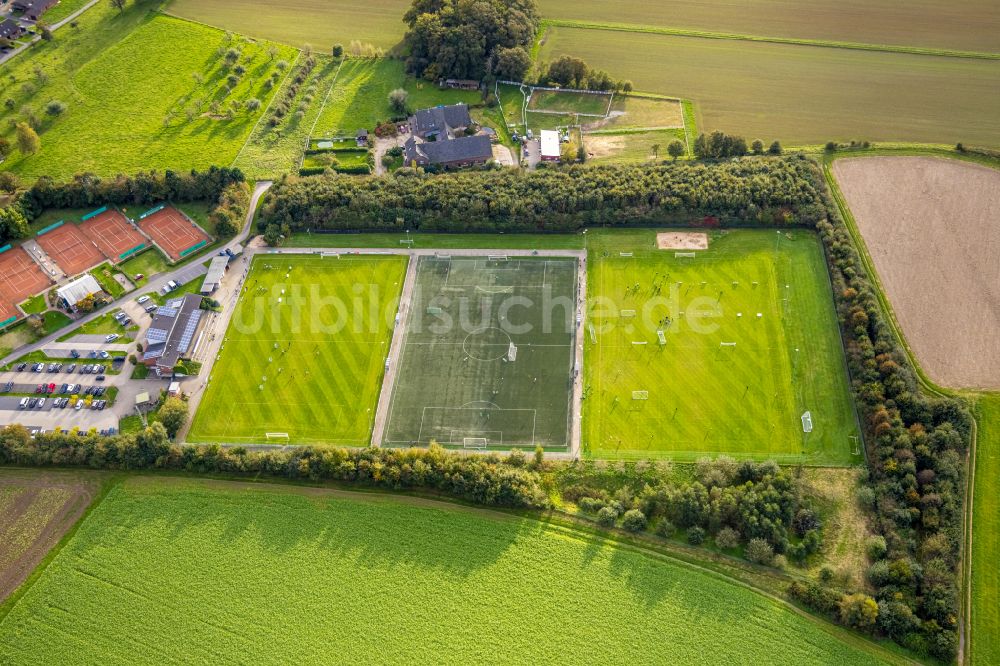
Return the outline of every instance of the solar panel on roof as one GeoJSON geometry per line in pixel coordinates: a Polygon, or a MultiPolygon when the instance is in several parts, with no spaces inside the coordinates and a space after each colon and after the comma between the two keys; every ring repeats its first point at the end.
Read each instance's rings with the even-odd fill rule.
{"type": "Polygon", "coordinates": [[[151,343],[162,343],[166,342],[168,336],[168,332],[162,329],[156,329],[150,328],[147,332],[147,340],[151,343]]]}
{"type": "Polygon", "coordinates": [[[158,316],[161,315],[171,317],[175,317],[177,314],[177,308],[169,306],[162,306],[157,309],[155,314],[158,316]]]}
{"type": "Polygon", "coordinates": [[[189,347],[196,329],[200,320],[202,312],[201,310],[195,310],[191,312],[180,339],[178,350],[181,353],[186,353],[189,347]]]}

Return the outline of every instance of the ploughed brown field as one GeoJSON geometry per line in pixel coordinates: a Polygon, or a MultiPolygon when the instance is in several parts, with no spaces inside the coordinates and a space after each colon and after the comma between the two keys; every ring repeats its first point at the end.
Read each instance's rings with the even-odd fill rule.
{"type": "Polygon", "coordinates": [[[77,521],[97,494],[103,476],[99,473],[22,470],[0,470],[0,602],[16,589],[45,557],[48,552],[77,521]]]}
{"type": "Polygon", "coordinates": [[[1000,345],[997,341],[1000,319],[1000,170],[943,158],[917,157],[871,157],[836,160],[832,169],[861,232],[910,348],[927,374],[938,384],[958,388],[1000,388],[1000,345]]]}

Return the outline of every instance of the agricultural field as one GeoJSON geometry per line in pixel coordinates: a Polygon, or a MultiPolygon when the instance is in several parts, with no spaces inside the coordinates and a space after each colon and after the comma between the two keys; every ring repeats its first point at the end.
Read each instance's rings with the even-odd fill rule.
{"type": "Polygon", "coordinates": [[[996,491],[996,483],[1000,475],[1000,394],[990,394],[979,397],[976,412],[978,426],[973,501],[971,600],[971,663],[977,666],[1000,663],[1000,571],[996,566],[1000,553],[1000,498],[996,491]]]}
{"type": "Polygon", "coordinates": [[[408,108],[412,110],[444,104],[466,103],[471,105],[481,103],[481,94],[475,91],[441,90],[436,85],[407,76],[402,61],[385,59],[348,59],[344,63],[325,107],[316,122],[313,137],[331,138],[340,135],[353,136],[357,129],[365,128],[372,130],[377,122],[388,120],[397,115],[389,106],[388,95],[393,89],[402,88],[408,91],[408,108]]]}
{"type": "Polygon", "coordinates": [[[559,662],[568,654],[585,654],[595,662],[734,663],[780,655],[790,664],[877,664],[886,653],[781,602],[681,562],[532,519],[411,498],[215,481],[132,476],[113,488],[0,624],[0,641],[10,664],[60,663],[68,659],[92,662],[214,661],[235,655],[253,662],[318,662],[334,654],[340,661],[394,663],[559,662]],[[470,617],[489,617],[490,622],[471,622],[470,617]]]}
{"type": "Polygon", "coordinates": [[[782,232],[762,231],[713,232],[708,249],[695,251],[695,258],[675,257],[675,250],[658,250],[653,231],[626,232],[589,239],[588,311],[583,335],[586,353],[582,432],[584,454],[594,458],[670,458],[683,461],[718,454],[821,465],[844,465],[861,459],[853,454],[851,436],[858,436],[829,280],[819,240],[807,231],[782,232]],[[813,431],[805,435],[801,415],[811,411],[813,431]],[[620,250],[632,251],[632,257],[619,257],[620,250]],[[661,344],[657,331],[665,333],[661,344]]]}
{"type": "Polygon", "coordinates": [[[325,56],[315,55],[316,63],[294,94],[290,89],[294,82],[296,71],[306,60],[305,56],[300,56],[291,68],[291,74],[284,79],[275,101],[288,99],[289,112],[282,117],[274,119],[277,124],[272,124],[271,118],[275,118],[273,107],[268,109],[263,120],[255,128],[247,142],[241,149],[233,164],[243,170],[249,178],[274,177],[281,173],[295,171],[304,153],[304,147],[335,83],[342,61],[325,56]]]}
{"type": "Polygon", "coordinates": [[[517,257],[498,261],[485,257],[457,257],[446,259],[424,256],[418,262],[415,287],[383,442],[388,445],[427,445],[433,441],[446,446],[506,449],[517,446],[563,449],[569,446],[570,396],[573,375],[576,301],[576,259],[517,257]]]}
{"type": "Polygon", "coordinates": [[[604,162],[623,163],[639,163],[670,159],[666,149],[675,139],[685,144],[685,136],[683,128],[651,131],[624,131],[620,132],[602,131],[584,134],[584,144],[589,160],[598,163],[604,162]]]}
{"type": "Polygon", "coordinates": [[[784,143],[817,144],[832,140],[912,141],[1000,146],[1000,95],[995,94],[1000,76],[1000,60],[983,60],[728,40],[708,39],[617,31],[555,27],[549,30],[539,56],[544,61],[563,55],[586,55],[588,64],[633,81],[638,90],[668,94],[693,100],[699,107],[706,131],[717,129],[767,141],[779,138],[784,143]]]}
{"type": "Polygon", "coordinates": [[[257,0],[172,0],[165,8],[169,13],[255,37],[284,43],[300,47],[308,44],[327,53],[334,43],[340,43],[346,47],[353,41],[368,43],[387,50],[399,43],[406,28],[401,19],[411,3],[406,0],[339,0],[334,3],[327,0],[295,0],[285,3],[261,3],[257,0]]]}
{"type": "Polygon", "coordinates": [[[1000,228],[996,223],[996,211],[1000,209],[1000,170],[961,161],[927,157],[875,157],[836,160],[831,169],[871,258],[907,342],[920,365],[937,384],[959,388],[1000,388],[1000,347],[995,340],[1000,327],[1000,312],[996,299],[996,285],[1000,283],[1000,264],[997,260],[1000,228]]]}
{"type": "Polygon", "coordinates": [[[4,600],[25,580],[51,549],[76,522],[87,508],[98,491],[100,475],[86,472],[67,473],[47,471],[0,469],[0,601],[4,600]]]}
{"type": "MultiPolygon", "coordinates": [[[[78,27],[60,30],[58,39],[37,45],[5,67],[9,73],[0,84],[0,96],[13,100],[13,108],[21,110],[13,119],[35,117],[42,146],[35,155],[14,154],[3,166],[25,177],[47,175],[63,179],[85,170],[107,175],[153,168],[185,170],[232,162],[274,93],[265,84],[282,59],[295,59],[292,48],[251,41],[222,31],[150,12],[148,3],[128,4],[124,14],[103,2],[81,15],[78,27]],[[231,49],[239,53],[231,68],[221,54],[231,49]],[[64,103],[63,111],[54,114],[47,110],[52,99],[64,103]],[[262,108],[253,112],[244,105],[249,99],[260,99],[262,108]]],[[[7,124],[0,131],[10,140],[14,134],[7,124]]]]}
{"type": "Polygon", "coordinates": [[[360,446],[368,445],[406,263],[405,257],[325,258],[321,256],[267,256],[255,259],[223,342],[222,349],[188,436],[189,442],[263,442],[267,432],[288,433],[290,443],[309,444],[321,442],[360,446]]]}
{"type": "MultiPolygon", "coordinates": [[[[595,24],[622,24],[791,38],[898,45],[993,52],[1000,52],[1000,7],[991,0],[974,0],[958,3],[941,0],[924,0],[912,3],[899,3],[892,0],[761,0],[740,5],[738,11],[727,0],[686,0],[668,3],[634,2],[609,3],[598,0],[538,0],[539,11],[544,18],[587,22],[595,24]]],[[[587,50],[577,55],[587,55],[593,50],[587,50]]]]}

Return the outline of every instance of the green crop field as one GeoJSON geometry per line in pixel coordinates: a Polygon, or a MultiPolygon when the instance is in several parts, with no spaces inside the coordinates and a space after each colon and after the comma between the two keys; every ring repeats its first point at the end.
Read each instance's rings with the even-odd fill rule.
{"type": "Polygon", "coordinates": [[[585,55],[590,65],[609,71],[612,76],[632,79],[637,89],[692,99],[698,104],[706,129],[733,132],[755,139],[811,144],[854,139],[1000,145],[1000,95],[996,94],[1000,73],[1000,60],[983,60],[660,35],[558,27],[550,30],[539,57],[547,61],[564,54],[585,55]]]}
{"type": "Polygon", "coordinates": [[[211,662],[312,663],[333,660],[348,663],[557,663],[579,654],[596,663],[766,663],[779,654],[783,662],[799,664],[878,664],[885,653],[848,633],[699,568],[528,518],[409,498],[211,481],[132,476],[113,488],[0,623],[0,639],[6,664],[211,662]]]}
{"type": "Polygon", "coordinates": [[[971,664],[983,666],[1000,663],[1000,572],[996,564],[1000,558],[1000,496],[996,491],[997,480],[1000,476],[1000,394],[982,396],[978,402],[977,416],[978,430],[974,488],[971,597],[972,601],[970,630],[971,640],[971,664]]]}
{"type": "Polygon", "coordinates": [[[385,121],[397,115],[389,106],[388,95],[393,89],[402,88],[408,91],[408,107],[412,110],[444,104],[464,103],[475,104],[480,101],[480,93],[475,91],[441,90],[431,83],[406,76],[402,61],[385,59],[348,59],[341,70],[335,86],[325,107],[316,124],[313,135],[317,137],[331,137],[340,134],[353,135],[356,130],[362,128],[373,129],[377,121],[385,121]]]}
{"type": "MultiPolygon", "coordinates": [[[[11,99],[18,112],[7,115],[19,121],[30,113],[38,118],[41,149],[28,157],[16,152],[3,166],[25,176],[48,175],[64,179],[87,170],[106,176],[152,168],[185,170],[232,162],[274,92],[264,85],[279,59],[292,59],[294,51],[281,46],[272,60],[268,44],[226,34],[222,31],[150,12],[148,3],[128,4],[124,14],[103,2],[81,15],[78,28],[61,29],[54,41],[38,45],[4,66],[7,74],[0,83],[0,97],[11,99]],[[238,66],[245,70],[231,90],[227,78],[232,71],[219,53],[231,48],[240,51],[238,66]],[[65,103],[65,111],[53,117],[44,110],[52,99],[65,103]],[[253,97],[263,102],[259,111],[248,111],[242,104],[253,97]],[[227,118],[232,103],[239,107],[227,118]]],[[[13,130],[5,123],[0,133],[12,140],[13,130]]]]}
{"type": "Polygon", "coordinates": [[[324,442],[351,445],[368,445],[406,262],[404,257],[326,258],[318,256],[265,256],[255,259],[227,331],[220,358],[211,371],[209,384],[187,439],[193,442],[261,442],[268,432],[288,433],[290,442],[300,444],[324,442]]]}
{"type": "Polygon", "coordinates": [[[586,356],[583,425],[583,452],[592,457],[693,459],[700,456],[723,454],[817,464],[839,465],[854,462],[849,436],[857,434],[831,290],[819,240],[807,231],[780,233],[773,231],[736,231],[713,235],[709,249],[697,252],[696,258],[676,258],[673,250],[655,250],[655,232],[645,231],[604,237],[604,251],[590,246],[587,317],[584,334],[586,356]],[[807,410],[812,412],[813,432],[805,436],[800,417],[807,410]],[[648,391],[645,399],[636,399],[634,391],[648,391]],[[657,331],[664,330],[665,344],[659,342],[657,331]],[[619,257],[622,250],[633,252],[633,257],[619,257]]]}
{"type": "MultiPolygon", "coordinates": [[[[973,0],[957,3],[946,0],[923,0],[919,2],[901,3],[890,0],[762,0],[741,4],[737,11],[728,0],[683,0],[679,2],[655,3],[638,0],[610,3],[599,0],[539,0],[539,12],[547,18],[610,24],[630,24],[767,36],[914,46],[1000,52],[1000,6],[991,0],[973,0]]],[[[576,54],[586,57],[592,50],[576,54]]]]}
{"type": "Polygon", "coordinates": [[[462,447],[471,438],[477,445],[504,448],[539,445],[561,449],[569,445],[570,390],[574,363],[574,317],[576,310],[576,260],[570,259],[512,257],[506,261],[493,261],[485,257],[458,257],[451,259],[421,257],[417,269],[415,292],[408,317],[406,335],[392,396],[384,442],[391,445],[427,444],[434,440],[441,444],[462,447]],[[512,359],[508,350],[512,344],[517,348],[512,359]]]}
{"type": "Polygon", "coordinates": [[[300,47],[309,44],[327,53],[334,43],[340,43],[347,47],[353,40],[369,43],[388,50],[401,40],[405,27],[401,19],[411,4],[408,0],[336,0],[294,0],[282,3],[262,3],[258,0],[172,0],[165,9],[170,13],[224,28],[235,32],[294,45],[300,47]]]}

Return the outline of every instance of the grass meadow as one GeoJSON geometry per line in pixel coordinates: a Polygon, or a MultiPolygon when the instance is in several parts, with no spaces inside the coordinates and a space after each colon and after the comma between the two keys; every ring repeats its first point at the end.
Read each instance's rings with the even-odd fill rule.
{"type": "Polygon", "coordinates": [[[386,59],[349,59],[344,62],[333,91],[317,121],[313,133],[314,137],[330,137],[342,134],[353,135],[357,129],[366,128],[371,131],[377,122],[388,120],[397,115],[389,106],[388,95],[393,89],[402,88],[408,91],[408,107],[413,110],[444,104],[465,103],[472,105],[481,102],[481,94],[475,91],[441,90],[434,84],[407,76],[402,61],[386,59]]]}
{"type": "Polygon", "coordinates": [[[1000,572],[996,564],[1000,558],[1000,496],[996,491],[997,480],[1000,476],[1000,394],[989,394],[979,398],[977,408],[978,431],[974,487],[972,544],[971,617],[971,663],[977,666],[1000,663],[1000,572]]]}
{"type": "Polygon", "coordinates": [[[528,110],[541,111],[556,111],[574,114],[606,115],[612,100],[610,94],[595,94],[561,91],[543,90],[539,89],[533,91],[528,106],[528,110]]]}
{"type": "Polygon", "coordinates": [[[573,373],[576,300],[576,260],[563,258],[512,258],[508,261],[491,261],[486,257],[457,257],[447,260],[421,256],[417,269],[415,291],[388,415],[384,443],[398,446],[438,444],[463,448],[467,438],[480,441],[479,448],[491,447],[507,450],[514,446],[564,449],[569,446],[570,394],[573,373]],[[508,358],[511,343],[516,346],[516,359],[508,358]]]}
{"type": "MultiPolygon", "coordinates": [[[[80,16],[78,28],[65,27],[52,42],[39,44],[4,67],[8,74],[0,83],[0,97],[12,99],[15,120],[36,116],[42,148],[34,155],[14,154],[3,166],[25,177],[45,175],[64,179],[84,170],[107,175],[152,168],[185,170],[232,162],[274,92],[264,85],[280,60],[294,58],[294,49],[278,45],[273,59],[268,51],[273,45],[228,34],[216,29],[149,12],[150,3],[128,4],[123,14],[103,1],[80,16]],[[241,53],[236,65],[245,70],[231,90],[227,78],[232,71],[224,62],[221,54],[232,47],[241,53]],[[49,115],[44,109],[51,100],[59,100],[67,106],[60,115],[49,115]],[[241,105],[252,97],[262,101],[262,109],[250,112],[241,105]],[[230,119],[226,117],[232,103],[240,105],[230,119]]],[[[14,132],[5,124],[0,132],[10,140],[14,132]]]]}
{"type": "Polygon", "coordinates": [[[611,106],[611,112],[612,118],[601,129],[626,128],[683,128],[684,122],[680,100],[664,99],[634,95],[616,95],[611,106]]]}
{"type": "Polygon", "coordinates": [[[641,163],[669,159],[667,148],[675,139],[685,143],[685,134],[682,128],[648,131],[628,131],[606,130],[584,134],[584,145],[587,151],[589,162],[598,163],[606,162],[615,163],[641,163]]]}
{"type": "Polygon", "coordinates": [[[822,143],[828,140],[904,141],[1000,145],[1000,96],[996,92],[1000,74],[1000,60],[982,60],[674,36],[618,31],[556,27],[549,30],[539,57],[548,61],[565,54],[586,56],[588,64],[633,81],[637,89],[692,99],[699,107],[705,131],[721,130],[764,140],[780,139],[784,143],[822,143]]]}
{"type": "Polygon", "coordinates": [[[254,261],[193,424],[187,440],[193,442],[264,442],[266,432],[288,432],[291,444],[323,443],[361,446],[368,445],[406,263],[405,257],[325,258],[318,256],[261,256],[254,261]]]}
{"type": "Polygon", "coordinates": [[[822,249],[816,236],[800,229],[789,233],[760,230],[714,234],[709,248],[693,258],[675,258],[674,251],[656,250],[654,231],[619,233],[602,251],[591,244],[588,278],[588,310],[584,333],[585,373],[582,434],[584,454],[594,458],[669,458],[680,460],[720,454],[814,464],[843,465],[860,460],[851,454],[850,436],[858,434],[847,383],[846,368],[822,249]],[[811,410],[814,430],[804,435],[800,415],[811,410]],[[635,399],[633,391],[648,391],[647,399],[635,399]],[[620,258],[620,250],[633,251],[634,257],[620,258]],[[659,344],[657,330],[664,330],[665,344],[659,344]],[[723,347],[722,342],[736,342],[736,347],[723,347]]]}
{"type": "Polygon", "coordinates": [[[0,638],[7,664],[86,662],[160,663],[171,659],[186,662],[316,663],[324,661],[398,663],[555,663],[579,653],[596,663],[722,663],[769,662],[778,654],[787,664],[881,664],[861,641],[840,642],[837,630],[786,605],[690,565],[532,519],[412,498],[200,480],[132,476],[113,487],[14,607],[0,619],[0,638]]]}

